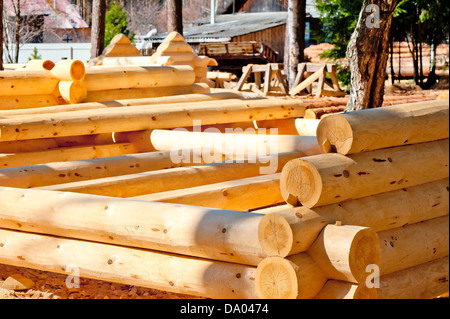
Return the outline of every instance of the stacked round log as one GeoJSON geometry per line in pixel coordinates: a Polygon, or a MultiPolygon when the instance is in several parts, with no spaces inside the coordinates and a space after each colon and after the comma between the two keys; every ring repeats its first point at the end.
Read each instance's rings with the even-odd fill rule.
{"type": "MultiPolygon", "coordinates": [[[[321,238],[328,227],[364,227],[377,234],[379,261],[368,264],[364,277],[356,281],[334,261],[345,260],[338,250],[331,247],[325,250],[328,261],[319,266],[329,279],[314,298],[363,298],[376,296],[366,288],[378,287],[377,298],[432,298],[448,291],[448,259],[449,249],[448,204],[449,200],[448,101],[442,101],[428,102],[352,112],[339,115],[332,115],[321,120],[317,128],[317,139],[327,154],[305,157],[289,161],[282,170],[280,186],[283,197],[288,204],[299,207],[283,208],[263,217],[259,230],[261,246],[266,255],[288,259],[299,254],[309,254],[318,265],[322,262],[316,249],[326,241],[321,238]]],[[[345,241],[339,236],[328,242],[338,246],[345,241]]],[[[360,245],[362,252],[371,252],[370,248],[363,248],[367,241],[360,245]]]]}

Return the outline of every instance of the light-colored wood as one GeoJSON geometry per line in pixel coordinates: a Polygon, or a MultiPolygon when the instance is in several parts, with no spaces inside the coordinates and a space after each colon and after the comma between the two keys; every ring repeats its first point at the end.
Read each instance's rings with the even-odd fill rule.
{"type": "Polygon", "coordinates": [[[378,292],[376,288],[367,288],[367,285],[365,283],[359,284],[335,280],[328,280],[319,293],[314,299],[326,299],[330,300],[337,299],[378,299],[378,292]]]}
{"type": "Polygon", "coordinates": [[[113,107],[124,107],[128,106],[151,105],[178,103],[196,102],[203,101],[210,101],[230,99],[240,99],[244,97],[238,92],[231,92],[225,91],[225,92],[190,94],[167,96],[148,98],[130,99],[99,102],[81,103],[73,105],[61,105],[49,107],[15,110],[10,110],[0,111],[0,117],[15,116],[22,115],[43,114],[58,113],[74,111],[113,107]]]}
{"type": "Polygon", "coordinates": [[[4,154],[0,154],[0,168],[8,168],[25,166],[55,162],[70,161],[88,159],[117,156],[127,154],[132,154],[137,152],[137,150],[131,143],[120,143],[116,144],[100,145],[89,146],[67,147],[45,151],[4,154]]]}
{"type": "Polygon", "coordinates": [[[298,133],[295,127],[295,123],[296,119],[294,118],[291,118],[287,119],[272,120],[260,121],[255,121],[254,126],[256,129],[260,129],[264,128],[269,129],[274,129],[277,130],[273,132],[275,132],[279,135],[297,135],[298,133]]]}
{"type": "Polygon", "coordinates": [[[309,86],[316,81],[322,76],[323,76],[325,69],[325,67],[321,67],[321,68],[308,77],[298,85],[293,87],[289,92],[289,94],[293,96],[299,93],[304,90],[309,86]]]}
{"type": "Polygon", "coordinates": [[[321,231],[327,224],[326,220],[313,211],[306,211],[301,214],[295,214],[288,210],[282,210],[266,214],[262,219],[258,231],[258,236],[262,250],[269,256],[274,256],[285,257],[294,255],[306,251],[314,242],[321,231]]]}
{"type": "Polygon", "coordinates": [[[275,99],[231,99],[212,102],[208,101],[196,102],[187,106],[183,103],[164,104],[156,106],[139,106],[124,108],[89,110],[52,114],[52,116],[41,114],[25,119],[0,119],[0,141],[8,141],[43,138],[59,136],[69,136],[93,134],[123,131],[134,131],[150,129],[185,127],[193,126],[195,120],[201,120],[202,125],[241,122],[252,120],[276,119],[303,116],[305,108],[301,102],[293,100],[275,99]]]}
{"type": "Polygon", "coordinates": [[[265,258],[257,267],[255,284],[258,295],[261,299],[311,299],[321,290],[327,279],[320,269],[315,263],[311,257],[306,254],[299,254],[288,258],[272,257],[265,258]]]}
{"type": "Polygon", "coordinates": [[[345,155],[372,150],[444,139],[449,137],[449,100],[438,100],[391,106],[374,109],[370,109],[330,116],[321,121],[317,130],[317,139],[326,152],[337,152],[345,155]]]}
{"type": "Polygon", "coordinates": [[[135,197],[134,199],[158,202],[173,203],[205,207],[225,209],[241,211],[246,211],[277,204],[284,202],[279,189],[279,174],[274,174],[248,178],[190,188],[186,188],[182,189],[135,197]]]}
{"type": "Polygon", "coordinates": [[[178,95],[197,94],[206,94],[211,92],[209,86],[199,83],[195,83],[187,86],[174,86],[162,87],[140,88],[117,89],[97,91],[88,91],[85,102],[102,102],[116,100],[132,99],[155,98],[178,95]]]}
{"type": "Polygon", "coordinates": [[[107,46],[104,50],[103,49],[102,56],[114,57],[119,56],[140,56],[140,51],[134,46],[130,43],[118,43],[107,46]]]}
{"type": "Polygon", "coordinates": [[[142,201],[79,194],[12,188],[0,188],[0,197],[3,204],[0,208],[0,227],[36,233],[40,233],[139,248],[150,249],[235,263],[257,265],[265,256],[259,245],[257,233],[258,226],[263,215],[236,211],[173,204],[142,201]]]}
{"type": "Polygon", "coordinates": [[[354,154],[347,156],[339,154],[323,154],[297,159],[287,163],[282,172],[280,186],[283,197],[287,202],[294,206],[299,206],[299,202],[308,208],[341,202],[350,199],[355,199],[439,180],[449,176],[449,139],[403,146],[354,154]]]}
{"type": "Polygon", "coordinates": [[[51,69],[51,73],[60,80],[65,81],[82,81],[85,77],[86,69],[83,63],[79,60],[61,60],[55,64],[55,66],[51,69]]]}
{"type": "Polygon", "coordinates": [[[380,287],[378,290],[379,299],[428,299],[435,298],[449,291],[449,256],[435,260],[386,275],[380,277],[380,287]]]}
{"type": "Polygon", "coordinates": [[[27,62],[27,63],[23,69],[24,70],[34,71],[45,70],[49,71],[50,70],[55,66],[55,63],[54,62],[50,60],[34,59],[27,62]]]}
{"type": "Polygon", "coordinates": [[[380,253],[379,240],[377,234],[373,229],[365,227],[349,225],[335,226],[337,225],[327,225],[323,230],[317,239],[308,250],[307,252],[313,259],[328,278],[338,280],[355,283],[364,283],[369,273],[366,272],[366,267],[370,265],[378,265],[380,262],[380,253]]]}
{"type": "Polygon", "coordinates": [[[110,56],[106,56],[101,58],[101,66],[127,66],[131,65],[140,66],[149,66],[153,65],[162,66],[168,66],[173,64],[174,60],[170,57],[162,57],[155,62],[150,56],[116,56],[118,57],[110,56]]]}
{"type": "MultiPolygon", "coordinates": [[[[203,153],[211,153],[213,156],[222,154],[239,158],[244,158],[281,153],[296,152],[301,152],[306,155],[317,155],[323,152],[317,143],[317,139],[312,136],[284,135],[264,134],[235,134],[233,129],[230,133],[223,134],[216,130],[211,129],[204,133],[192,132],[181,130],[154,130],[151,134],[150,140],[154,148],[160,151],[181,150],[187,147],[193,149],[201,149],[203,153]]],[[[255,130],[250,130],[253,132],[259,132],[255,130]]]]}
{"type": "Polygon", "coordinates": [[[0,153],[12,153],[35,152],[48,150],[55,149],[63,147],[76,146],[82,146],[100,144],[110,144],[114,143],[111,134],[111,139],[107,140],[105,136],[101,135],[85,135],[81,136],[73,136],[58,138],[50,138],[34,140],[24,140],[16,141],[0,142],[0,153]]]}
{"type": "Polygon", "coordinates": [[[86,69],[86,75],[83,81],[88,91],[96,91],[122,89],[137,88],[168,87],[166,86],[188,86],[194,84],[195,74],[192,68],[183,66],[119,66],[113,67],[90,68],[86,69]]]}
{"type": "Polygon", "coordinates": [[[79,81],[60,81],[58,85],[58,88],[61,95],[66,102],[70,104],[80,103],[84,101],[87,97],[87,90],[83,82],[79,81]]]}
{"type": "Polygon", "coordinates": [[[190,53],[193,52],[192,48],[190,45],[183,41],[184,42],[174,42],[164,41],[164,42],[160,44],[157,48],[157,52],[173,53],[180,52],[190,53]]]}
{"type": "Polygon", "coordinates": [[[316,119],[321,119],[326,117],[330,115],[335,115],[335,113],[341,113],[345,111],[345,107],[343,106],[337,106],[335,107],[311,108],[306,110],[304,118],[312,120],[316,119]]]}
{"type": "Polygon", "coordinates": [[[0,80],[0,96],[6,95],[7,96],[36,95],[51,95],[55,90],[60,80],[54,76],[50,71],[23,71],[19,72],[13,71],[3,71],[0,80]]]}
{"type": "Polygon", "coordinates": [[[316,136],[317,127],[320,121],[320,120],[316,119],[312,119],[298,118],[299,119],[295,119],[295,127],[299,135],[304,136],[316,136]]]}
{"type": "MultiPolygon", "coordinates": [[[[59,105],[57,104],[65,103],[61,96],[61,100],[57,98],[54,94],[33,94],[29,95],[10,95],[6,96],[0,95],[0,113],[7,112],[20,112],[24,109],[30,110],[39,108],[44,107],[49,107],[59,105]]],[[[0,119],[2,118],[0,114],[0,119]]]]}
{"type": "Polygon", "coordinates": [[[83,181],[121,175],[134,174],[143,172],[160,170],[178,167],[196,165],[193,163],[173,163],[170,152],[150,152],[148,153],[138,153],[100,158],[71,161],[46,163],[45,165],[35,165],[4,169],[0,170],[0,185],[5,186],[21,188],[28,188],[83,181]]]}
{"type": "Polygon", "coordinates": [[[436,218],[398,228],[388,230],[378,233],[380,241],[381,252],[380,267],[381,276],[419,265],[426,262],[447,256],[449,255],[449,215],[445,216],[436,218]]]}
{"type": "Polygon", "coordinates": [[[130,197],[179,189],[199,186],[267,174],[273,174],[280,172],[285,163],[291,159],[301,156],[301,153],[288,153],[264,157],[257,159],[251,159],[245,162],[230,162],[218,163],[148,172],[105,178],[94,180],[78,182],[43,187],[40,189],[68,191],[118,197],[130,197]]]}
{"type": "Polygon", "coordinates": [[[83,277],[151,288],[171,292],[211,298],[238,299],[257,299],[254,281],[256,271],[254,267],[224,262],[182,256],[147,250],[129,248],[105,244],[61,238],[49,236],[4,230],[0,230],[0,242],[4,245],[0,250],[0,263],[71,275],[79,275],[83,277]]]}

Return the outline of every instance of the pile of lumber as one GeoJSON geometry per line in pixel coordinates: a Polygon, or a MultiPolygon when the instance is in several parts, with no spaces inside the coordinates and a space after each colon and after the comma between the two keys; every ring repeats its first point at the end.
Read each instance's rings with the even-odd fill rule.
{"type": "MultiPolygon", "coordinates": [[[[432,298],[448,292],[449,260],[449,218],[449,179],[449,103],[447,99],[438,101],[417,103],[332,115],[321,120],[317,128],[317,140],[326,153],[292,160],[285,165],[281,173],[280,188],[285,201],[294,207],[280,212],[280,216],[288,214],[302,217],[283,231],[277,231],[278,238],[289,238],[277,246],[266,244],[285,260],[277,262],[295,269],[299,279],[298,268],[311,278],[310,268],[297,261],[300,246],[306,246],[310,257],[308,265],[315,261],[322,272],[328,275],[324,296],[341,296],[350,290],[349,282],[367,288],[367,273],[361,278],[349,277],[351,267],[344,263],[355,262],[355,268],[373,266],[378,272],[378,298],[432,298]],[[375,252],[368,239],[361,240],[361,247],[353,248],[363,256],[355,260],[350,249],[338,253],[340,246],[347,241],[346,237],[337,234],[333,239],[332,233],[346,227],[364,227],[376,232],[379,252],[375,252]],[[325,229],[310,247],[301,240],[310,238],[309,232],[318,231],[321,223],[334,224],[333,231],[325,229]],[[370,264],[363,258],[369,254],[378,254],[378,259],[373,256],[370,264]],[[326,253],[331,258],[324,263],[322,259],[326,253]]],[[[265,289],[271,292],[285,288],[280,280],[269,280],[270,276],[279,272],[280,267],[270,266],[265,289]]]]}
{"type": "MultiPolygon", "coordinates": [[[[340,144],[330,137],[323,138],[323,132],[330,132],[338,126],[327,120],[348,115],[332,115],[321,120],[304,118],[308,107],[299,99],[269,98],[243,99],[239,92],[221,92],[74,104],[0,111],[0,263],[66,274],[77,268],[79,276],[210,298],[381,298],[418,297],[402,286],[405,280],[420,275],[431,289],[421,297],[433,297],[446,288],[441,269],[448,263],[448,249],[442,239],[448,240],[448,174],[442,171],[448,164],[448,122],[448,99],[360,112],[387,112],[357,117],[365,125],[383,128],[383,136],[372,137],[380,130],[351,124],[355,147],[345,154],[327,154],[340,150],[340,144]],[[429,281],[431,271],[439,274],[441,281],[433,286],[429,281]],[[371,288],[377,281],[376,265],[381,271],[381,289],[371,288]],[[315,193],[321,193],[316,203],[302,197],[315,193]],[[310,163],[311,173],[301,171],[302,163],[310,163]],[[361,145],[358,137],[370,144],[361,145]],[[412,253],[404,247],[418,249],[412,253]]],[[[82,83],[90,83],[87,71],[82,83]]],[[[330,135],[347,138],[345,132],[330,135]]]]}

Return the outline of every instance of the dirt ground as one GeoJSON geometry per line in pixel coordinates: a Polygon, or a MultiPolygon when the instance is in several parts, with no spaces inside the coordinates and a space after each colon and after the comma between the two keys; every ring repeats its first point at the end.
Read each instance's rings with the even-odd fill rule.
{"type": "MultiPolygon", "coordinates": [[[[160,291],[159,290],[97,280],[82,278],[80,280],[80,288],[67,288],[65,283],[67,276],[65,275],[42,271],[0,264],[0,299],[191,299],[196,297],[160,291]],[[31,289],[20,291],[9,290],[1,288],[3,283],[6,278],[15,274],[20,274],[34,282],[35,286],[31,289]]],[[[449,83],[448,77],[440,82],[431,90],[423,91],[412,83],[411,81],[407,81],[386,86],[386,95],[412,95],[437,96],[443,90],[448,90],[449,83]]]]}

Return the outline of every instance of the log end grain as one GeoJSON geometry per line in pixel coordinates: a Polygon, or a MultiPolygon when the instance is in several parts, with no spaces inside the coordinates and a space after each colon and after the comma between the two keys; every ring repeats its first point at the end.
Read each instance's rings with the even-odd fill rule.
{"type": "Polygon", "coordinates": [[[279,214],[275,213],[271,213],[264,216],[261,220],[258,230],[258,237],[262,249],[267,256],[276,256],[287,257],[291,250],[293,243],[293,235],[291,227],[287,220],[279,214]]]}
{"type": "Polygon", "coordinates": [[[263,299],[296,299],[298,294],[298,286],[297,277],[295,269],[295,264],[286,259],[277,257],[270,257],[263,260],[258,266],[256,272],[256,290],[259,297],[263,299]]]}
{"type": "Polygon", "coordinates": [[[353,141],[353,133],[351,125],[345,117],[341,115],[336,114],[325,117],[321,120],[317,128],[317,139],[319,144],[326,153],[339,153],[345,155],[349,153],[352,147],[353,141]]]}

